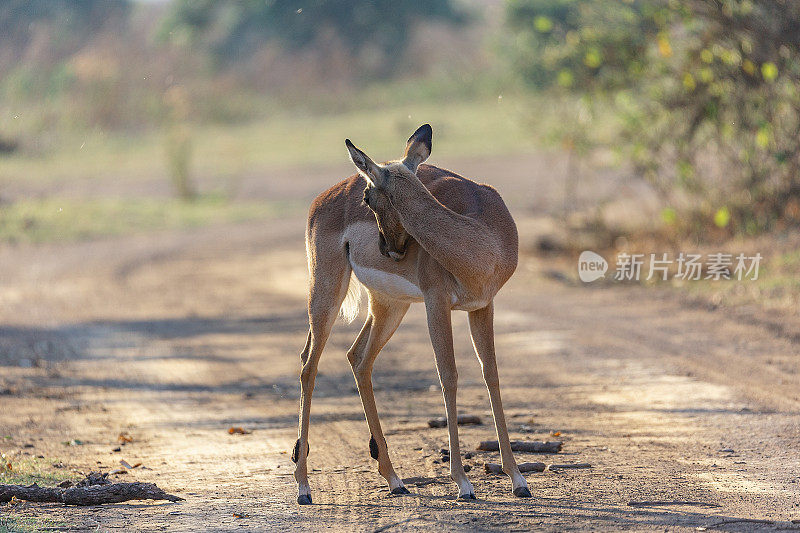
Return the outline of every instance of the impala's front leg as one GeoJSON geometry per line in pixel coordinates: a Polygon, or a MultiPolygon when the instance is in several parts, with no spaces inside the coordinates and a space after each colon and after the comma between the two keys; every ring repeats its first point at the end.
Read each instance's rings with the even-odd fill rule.
{"type": "Polygon", "coordinates": [[[454,354],[451,321],[451,311],[446,297],[432,298],[426,297],[425,301],[430,335],[435,355],[437,367],[442,388],[448,424],[450,455],[450,477],[459,485],[459,499],[475,499],[474,490],[472,485],[467,478],[462,463],[459,444],[456,401],[457,391],[457,371],[454,354]]]}
{"type": "Polygon", "coordinates": [[[501,400],[494,342],[493,319],[493,302],[488,305],[483,308],[469,313],[469,321],[474,348],[481,364],[484,378],[489,394],[499,446],[503,471],[511,478],[514,496],[522,497],[531,497],[526,481],[519,471],[512,452],[505,418],[501,400]]]}

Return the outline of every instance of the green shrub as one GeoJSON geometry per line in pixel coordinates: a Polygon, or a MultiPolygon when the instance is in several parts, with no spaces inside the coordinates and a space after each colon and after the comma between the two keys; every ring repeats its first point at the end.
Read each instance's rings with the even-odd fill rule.
{"type": "Polygon", "coordinates": [[[704,215],[709,226],[724,227],[727,231],[752,233],[800,223],[800,24],[800,2],[779,0],[510,0],[507,7],[510,26],[515,33],[513,61],[526,81],[538,89],[578,93],[592,99],[602,98],[614,104],[620,124],[614,143],[670,202],[683,200],[683,207],[704,215]]]}

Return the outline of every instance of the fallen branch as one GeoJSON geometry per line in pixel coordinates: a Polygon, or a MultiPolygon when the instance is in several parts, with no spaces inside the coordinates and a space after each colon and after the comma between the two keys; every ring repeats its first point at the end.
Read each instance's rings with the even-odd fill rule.
{"type": "MultiPolygon", "coordinates": [[[[482,421],[481,418],[475,415],[459,415],[457,419],[457,425],[482,425],[482,421]]],[[[447,426],[447,421],[446,417],[439,417],[428,420],[428,424],[430,428],[439,428],[447,426]]]]}
{"type": "Polygon", "coordinates": [[[548,466],[548,470],[572,469],[584,469],[591,468],[591,464],[587,463],[566,463],[564,464],[552,464],[548,466]]]}
{"type": "MultiPolygon", "coordinates": [[[[512,451],[521,452],[544,453],[558,453],[562,447],[562,441],[551,441],[547,442],[535,441],[511,441],[511,445],[512,451]]],[[[497,440],[492,441],[483,441],[478,445],[477,449],[483,451],[499,451],[499,445],[497,440]]]]}
{"type": "Polygon", "coordinates": [[[720,505],[713,503],[697,501],[631,501],[627,504],[630,506],[642,506],[646,507],[655,506],[665,506],[676,505],[693,506],[716,507],[720,507],[720,505]]]}
{"type": "MultiPolygon", "coordinates": [[[[539,462],[526,462],[518,465],[520,472],[543,472],[547,466],[543,463],[539,462]]],[[[486,473],[501,475],[504,474],[501,465],[493,463],[485,463],[484,466],[486,473]]]]}
{"type": "Polygon", "coordinates": [[[29,486],[11,485],[0,485],[0,503],[8,502],[13,498],[35,502],[58,503],[83,506],[122,502],[132,500],[165,500],[174,502],[183,500],[183,498],[166,493],[154,484],[150,483],[132,482],[134,483],[118,483],[80,487],[58,488],[40,487],[35,483],[29,486]]]}
{"type": "Polygon", "coordinates": [[[724,520],[704,527],[707,529],[715,528],[720,526],[741,523],[761,524],[772,525],[776,523],[774,520],[760,519],[756,519],[741,518],[737,519],[732,519],[724,520]]]}

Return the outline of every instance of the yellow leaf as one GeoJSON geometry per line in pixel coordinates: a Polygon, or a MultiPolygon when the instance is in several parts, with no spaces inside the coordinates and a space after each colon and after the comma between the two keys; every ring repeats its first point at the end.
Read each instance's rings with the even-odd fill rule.
{"type": "Polygon", "coordinates": [[[768,148],[771,138],[771,133],[768,127],[760,127],[756,134],[756,141],[757,145],[761,148],[768,148]]]}
{"type": "Polygon", "coordinates": [[[728,208],[723,206],[717,210],[714,216],[714,223],[717,227],[724,228],[729,224],[730,220],[730,212],[728,208]]]}
{"type": "Polygon", "coordinates": [[[586,53],[584,59],[584,64],[591,68],[595,68],[599,67],[602,63],[602,58],[601,54],[599,50],[595,48],[590,48],[586,53]]]}
{"type": "Polygon", "coordinates": [[[658,40],[658,46],[659,54],[664,57],[672,57],[673,53],[669,39],[665,36],[661,36],[658,40]]]}
{"type": "Polygon", "coordinates": [[[686,89],[691,92],[696,88],[696,83],[694,78],[691,73],[688,72],[684,74],[683,80],[683,84],[686,89]]]}
{"type": "Polygon", "coordinates": [[[558,72],[557,80],[558,84],[563,87],[568,88],[572,86],[574,82],[574,78],[573,74],[569,71],[565,69],[558,72]]]}
{"type": "Polygon", "coordinates": [[[539,15],[535,18],[534,22],[534,26],[537,31],[541,33],[546,33],[552,30],[553,26],[553,22],[548,17],[539,15]]]}
{"type": "Polygon", "coordinates": [[[762,76],[766,81],[770,82],[777,78],[778,74],[778,68],[774,63],[770,62],[764,62],[761,67],[762,76]]]}

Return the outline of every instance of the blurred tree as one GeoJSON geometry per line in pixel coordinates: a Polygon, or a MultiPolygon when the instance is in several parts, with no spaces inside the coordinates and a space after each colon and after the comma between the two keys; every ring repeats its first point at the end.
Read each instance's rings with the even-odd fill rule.
{"type": "Polygon", "coordinates": [[[539,89],[554,89],[610,99],[623,119],[622,135],[617,139],[640,170],[669,198],[678,190],[694,193],[701,218],[722,227],[752,233],[789,223],[800,224],[800,16],[800,1],[788,0],[508,0],[507,13],[515,38],[513,57],[518,70],[528,82],[539,89]]]}
{"type": "Polygon", "coordinates": [[[265,41],[276,40],[289,49],[301,49],[315,44],[319,36],[325,32],[333,32],[354,56],[367,48],[382,54],[382,74],[388,74],[408,43],[412,22],[424,19],[434,19],[457,22],[462,20],[462,15],[454,9],[451,0],[320,0],[305,3],[294,0],[176,0],[162,27],[162,37],[179,44],[205,43],[219,60],[234,60],[245,58],[256,51],[265,41]]]}
{"type": "MultiPolygon", "coordinates": [[[[62,43],[82,42],[91,36],[91,31],[101,27],[109,21],[127,16],[130,7],[129,0],[1,0],[0,5],[0,31],[4,53],[14,52],[18,53],[25,48],[34,35],[34,29],[40,24],[57,25],[63,29],[54,36],[58,42],[50,44],[55,47],[62,43]]],[[[14,59],[20,59],[18,54],[14,59]]]]}
{"type": "MultiPolygon", "coordinates": [[[[120,102],[125,99],[114,75],[115,66],[112,52],[104,50],[105,54],[95,54],[90,49],[100,36],[113,36],[120,41],[133,5],[127,0],[0,0],[0,100],[4,105],[25,106],[27,117],[40,116],[27,124],[42,128],[57,116],[104,125],[118,124],[120,102]],[[58,106],[53,100],[70,91],[79,96],[66,105],[58,106]]],[[[0,123],[0,128],[12,131],[16,128],[0,123]]]]}
{"type": "Polygon", "coordinates": [[[606,90],[628,86],[643,74],[645,55],[652,35],[658,28],[655,23],[656,15],[664,9],[656,2],[645,0],[616,1],[580,0],[509,0],[507,7],[508,26],[515,35],[516,47],[513,59],[518,71],[529,83],[538,88],[545,88],[553,85],[585,91],[600,89],[606,90]]]}

